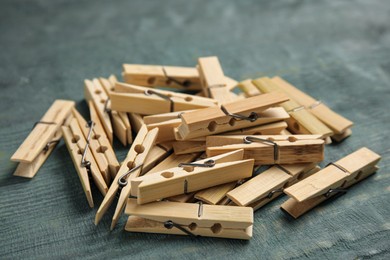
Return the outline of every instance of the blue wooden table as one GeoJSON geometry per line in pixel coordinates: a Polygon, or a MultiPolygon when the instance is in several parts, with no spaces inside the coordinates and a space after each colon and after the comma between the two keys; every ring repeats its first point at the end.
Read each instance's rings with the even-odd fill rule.
{"type": "MultiPolygon", "coordinates": [[[[2,0],[0,4],[0,98],[0,259],[107,258],[144,258],[279,259],[298,258],[361,259],[370,257],[390,259],[390,180],[389,176],[390,134],[390,4],[387,0],[353,1],[257,1],[253,0],[241,1],[88,1],[42,0],[38,1],[2,0]],[[116,230],[109,232],[109,226],[112,209],[97,227],[93,223],[96,210],[89,208],[70,157],[62,141],[34,179],[29,180],[11,176],[17,165],[9,161],[10,157],[53,101],[58,98],[76,100],[78,108],[87,116],[87,109],[83,97],[83,79],[114,74],[120,75],[122,63],[156,64],[194,66],[198,56],[218,55],[226,75],[239,80],[264,76],[280,75],[311,95],[322,100],[336,111],[355,122],[352,136],[340,144],[326,146],[325,165],[365,145],[383,156],[378,173],[352,188],[346,195],[316,208],[296,221],[284,214],[278,207],[287,197],[278,199],[256,212],[253,239],[249,241],[133,233],[122,231],[126,219],[123,215],[116,230]]],[[[123,159],[128,150],[115,141],[115,147],[119,159],[123,159]]],[[[95,188],[94,195],[98,206],[102,199],[95,188]]]]}

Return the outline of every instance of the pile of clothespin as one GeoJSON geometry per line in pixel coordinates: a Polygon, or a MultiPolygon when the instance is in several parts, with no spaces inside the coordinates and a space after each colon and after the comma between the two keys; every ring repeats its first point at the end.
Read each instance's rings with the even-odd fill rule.
{"type": "Polygon", "coordinates": [[[296,219],[322,202],[338,194],[345,193],[350,186],[373,174],[381,157],[367,148],[362,148],[321,169],[318,165],[324,158],[325,143],[338,142],[351,135],[352,122],[333,111],[322,102],[301,91],[280,77],[249,79],[239,83],[224,74],[217,57],[203,57],[198,60],[197,68],[127,64],[123,66],[123,82],[118,82],[115,76],[84,81],[85,98],[89,105],[90,119],[86,120],[75,108],[73,101],[56,100],[15,153],[10,160],[19,162],[15,175],[29,178],[33,177],[61,139],[65,141],[90,207],[95,207],[91,189],[91,181],[95,184],[104,198],[96,213],[95,224],[99,223],[113,202],[118,200],[110,229],[115,227],[123,211],[129,216],[125,227],[126,231],[246,239],[252,238],[253,212],[283,194],[290,196],[280,207],[296,219]],[[124,146],[132,145],[124,161],[118,162],[112,144],[114,134],[124,146]],[[187,94],[189,90],[196,94],[187,94]]]}

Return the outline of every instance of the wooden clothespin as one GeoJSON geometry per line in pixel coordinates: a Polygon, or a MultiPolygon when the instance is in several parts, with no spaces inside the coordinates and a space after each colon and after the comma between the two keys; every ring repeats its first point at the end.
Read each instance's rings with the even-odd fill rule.
{"type": "Polygon", "coordinates": [[[90,207],[94,207],[94,204],[89,181],[89,176],[91,176],[100,192],[104,195],[106,195],[108,188],[103,176],[102,175],[97,163],[91,151],[91,140],[93,137],[93,129],[96,124],[92,121],[88,121],[88,126],[89,130],[86,138],[84,136],[82,129],[81,129],[77,119],[73,118],[69,125],[70,126],[63,126],[62,129],[64,139],[69,152],[79,177],[89,205],[90,207]]]}
{"type": "Polygon", "coordinates": [[[89,104],[91,122],[93,123],[93,127],[91,131],[90,125],[81,115],[76,109],[71,110],[73,115],[77,121],[85,139],[88,139],[89,132],[92,131],[91,135],[89,139],[89,144],[90,150],[94,157],[100,172],[108,186],[111,182],[111,179],[115,178],[117,172],[118,172],[120,165],[117,159],[114,151],[110,143],[102,126],[92,101],[87,104],[89,104]]]}
{"type": "Polygon", "coordinates": [[[273,77],[272,81],[276,83],[279,87],[281,89],[300,104],[306,108],[310,112],[326,125],[333,131],[332,139],[339,141],[344,139],[352,134],[351,127],[353,126],[353,122],[338,114],[332,110],[321,101],[313,98],[307,94],[292,85],[280,77],[273,77]]]}
{"type": "Polygon", "coordinates": [[[129,118],[127,112],[122,112],[116,111],[111,109],[111,104],[110,95],[114,92],[114,88],[117,81],[117,78],[112,74],[108,79],[104,78],[99,78],[100,83],[106,92],[109,98],[106,102],[105,110],[111,115],[111,119],[114,135],[119,139],[121,143],[125,146],[132,143],[133,139],[132,134],[132,130],[129,118]]]}
{"type": "MultiPolygon", "coordinates": [[[[191,154],[178,155],[172,154],[169,156],[146,173],[144,174],[147,175],[176,167],[178,164],[183,163],[189,163],[195,161],[200,155],[200,153],[189,153],[191,154]]],[[[188,202],[193,198],[194,194],[192,193],[187,193],[189,194],[185,194],[177,195],[172,197],[166,198],[166,200],[171,201],[180,202],[185,203],[183,202],[188,202]]]]}
{"type": "MultiPolygon", "coordinates": [[[[281,131],[287,127],[287,124],[283,121],[278,122],[252,127],[241,129],[224,133],[221,135],[273,135],[280,134],[281,131]]],[[[197,152],[201,152],[206,151],[206,137],[201,137],[183,141],[178,141],[173,143],[174,154],[183,154],[197,152]]],[[[152,125],[157,125],[156,123],[152,125]]]]}
{"type": "Polygon", "coordinates": [[[204,205],[201,203],[184,203],[161,201],[138,206],[136,199],[128,199],[125,212],[129,216],[125,229],[127,231],[135,232],[158,233],[197,236],[219,237],[223,238],[244,239],[248,240],[252,237],[253,223],[253,210],[249,207],[242,207],[211,205],[204,205]]]}
{"type": "Polygon", "coordinates": [[[255,164],[290,164],[316,162],[322,161],[324,157],[324,140],[321,139],[321,135],[299,135],[287,136],[283,135],[265,136],[254,136],[237,135],[233,136],[210,136],[206,138],[206,144],[207,148],[206,152],[207,156],[213,156],[239,149],[244,149],[244,159],[251,158],[255,159],[255,164]]]}
{"type": "Polygon", "coordinates": [[[239,84],[238,82],[238,87],[245,93],[246,97],[250,97],[255,96],[262,94],[262,92],[252,83],[252,79],[248,79],[243,81],[242,80],[239,84]]]}
{"type": "Polygon", "coordinates": [[[272,93],[249,98],[222,105],[221,107],[213,107],[201,109],[191,112],[184,113],[181,115],[182,123],[175,130],[176,140],[186,140],[198,137],[221,133],[235,130],[269,123],[283,120],[289,118],[288,114],[283,109],[277,108],[268,109],[289,99],[285,95],[277,93],[272,93]]]}
{"type": "Polygon", "coordinates": [[[264,93],[274,93],[274,92],[286,94],[289,98],[289,101],[285,102],[280,105],[290,114],[290,118],[287,122],[289,126],[289,130],[295,134],[318,134],[323,136],[323,138],[327,138],[333,134],[332,130],[328,127],[311,113],[303,106],[298,103],[294,98],[286,93],[273,81],[270,78],[264,77],[252,81],[254,85],[258,88],[264,93]]]}
{"type": "Polygon", "coordinates": [[[200,83],[199,76],[197,69],[192,67],[177,67],[171,66],[151,65],[129,64],[123,64],[123,71],[122,75],[125,82],[128,83],[142,86],[153,87],[168,87],[185,90],[202,90],[200,83]]]}
{"type": "Polygon", "coordinates": [[[237,98],[230,90],[228,87],[227,81],[222,69],[221,64],[220,66],[219,59],[215,56],[210,57],[203,57],[198,59],[198,67],[200,80],[205,96],[210,97],[216,100],[221,104],[223,104],[235,101],[237,98]]]}
{"type": "Polygon", "coordinates": [[[152,148],[158,133],[158,129],[154,129],[150,131],[147,131],[146,126],[143,126],[138,133],[131,147],[116,176],[107,193],[96,214],[95,223],[97,225],[119,192],[118,201],[112,221],[111,226],[111,230],[114,228],[126,203],[126,199],[129,197],[131,185],[129,183],[130,180],[140,175],[147,156],[152,148]]]}
{"type": "Polygon", "coordinates": [[[63,125],[66,120],[71,113],[71,109],[76,103],[72,101],[62,100],[56,100],[41,119],[41,120],[36,123],[28,136],[11,157],[11,161],[15,161],[19,163],[13,175],[28,178],[33,178],[60,140],[62,136],[61,125],[63,125]]]}
{"type": "Polygon", "coordinates": [[[199,97],[187,94],[179,93],[171,91],[156,89],[132,85],[124,83],[116,83],[115,88],[115,92],[111,92],[111,106],[113,110],[135,113],[143,114],[147,115],[164,113],[196,109],[209,107],[218,105],[216,101],[209,98],[199,97]]]}
{"type": "Polygon", "coordinates": [[[363,180],[377,171],[378,167],[376,165],[382,157],[367,148],[361,148],[336,162],[328,164],[324,169],[286,189],[284,191],[290,198],[280,206],[281,208],[295,218],[297,218],[327,199],[336,195],[346,193],[348,188],[354,184],[363,180]]]}
{"type": "Polygon", "coordinates": [[[108,138],[111,144],[113,141],[113,131],[109,111],[107,107],[109,101],[109,97],[104,88],[100,83],[99,79],[96,78],[92,80],[84,79],[84,93],[86,101],[92,101],[95,107],[101,122],[108,138]]]}
{"type": "Polygon", "coordinates": [[[227,197],[239,206],[249,206],[256,210],[283,194],[283,189],[305,178],[319,170],[319,167],[314,163],[309,163],[305,164],[277,165],[271,167],[227,193],[227,197]]]}
{"type": "Polygon", "coordinates": [[[136,178],[131,181],[132,191],[132,195],[137,197],[138,204],[142,204],[173,196],[203,189],[217,185],[252,176],[253,159],[246,160],[242,160],[243,150],[237,150],[232,152],[198,161],[193,163],[181,163],[175,168],[136,178]]]}

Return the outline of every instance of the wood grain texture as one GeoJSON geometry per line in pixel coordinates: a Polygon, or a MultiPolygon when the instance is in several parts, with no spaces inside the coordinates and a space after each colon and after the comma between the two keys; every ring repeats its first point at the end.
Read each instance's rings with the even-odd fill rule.
{"type": "MultiPolygon", "coordinates": [[[[107,1],[1,1],[1,47],[0,91],[2,99],[0,103],[0,259],[60,259],[69,258],[130,259],[171,258],[192,259],[341,259],[390,258],[390,227],[389,220],[390,152],[387,138],[390,134],[388,106],[390,90],[390,58],[389,3],[383,0],[363,1],[232,1],[188,1],[181,3],[172,0],[162,1],[116,1],[114,5],[107,1]],[[378,173],[351,188],[348,194],[328,203],[320,205],[295,221],[278,209],[286,197],[275,200],[254,213],[253,237],[250,242],[210,238],[193,239],[183,236],[133,233],[122,231],[127,219],[123,214],[115,230],[108,232],[113,210],[96,226],[92,223],[96,211],[89,208],[69,154],[63,140],[54,150],[37,175],[31,180],[11,176],[17,164],[9,162],[9,158],[28,134],[34,122],[42,116],[55,99],[69,99],[77,101],[77,109],[88,118],[87,104],[83,101],[82,80],[114,73],[119,77],[122,63],[162,64],[195,67],[197,56],[218,55],[226,74],[240,81],[247,78],[279,75],[312,96],[321,99],[331,108],[355,123],[352,136],[341,143],[327,146],[323,168],[329,161],[335,161],[363,146],[367,146],[382,156],[378,173]]],[[[114,139],[114,147],[119,161],[123,160],[128,150],[114,139]]],[[[92,184],[95,205],[101,204],[102,196],[92,184]]]]}

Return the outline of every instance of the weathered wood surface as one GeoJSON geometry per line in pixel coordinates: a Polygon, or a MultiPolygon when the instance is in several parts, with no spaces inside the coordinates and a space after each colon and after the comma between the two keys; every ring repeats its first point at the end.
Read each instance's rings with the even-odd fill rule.
{"type": "MultiPolygon", "coordinates": [[[[389,108],[390,88],[390,6],[387,1],[199,1],[117,1],[114,5],[107,1],[16,1],[0,2],[1,31],[0,74],[0,211],[0,259],[106,258],[145,259],[151,258],[272,259],[305,258],[328,259],[360,259],[372,256],[381,259],[390,259],[390,206],[389,202],[390,186],[389,108]],[[29,180],[12,176],[16,164],[8,160],[37,121],[56,98],[77,100],[77,107],[87,119],[89,114],[83,100],[83,79],[121,73],[121,63],[167,64],[181,66],[195,66],[197,57],[217,54],[226,74],[239,81],[248,78],[279,75],[314,97],[322,100],[331,108],[354,122],[353,135],[340,144],[327,146],[325,162],[335,161],[364,145],[382,155],[379,172],[351,189],[346,195],[317,207],[296,221],[281,212],[279,205],[286,200],[286,196],[277,199],[255,213],[253,236],[251,241],[243,241],[209,238],[192,239],[184,236],[131,233],[122,230],[127,219],[123,214],[114,232],[109,231],[113,207],[97,227],[93,223],[96,209],[89,208],[69,154],[63,142],[59,144],[34,178],[29,180]]],[[[116,140],[114,144],[119,160],[123,160],[127,150],[116,140]]],[[[95,202],[98,206],[102,199],[96,187],[92,186],[95,202]]]]}

